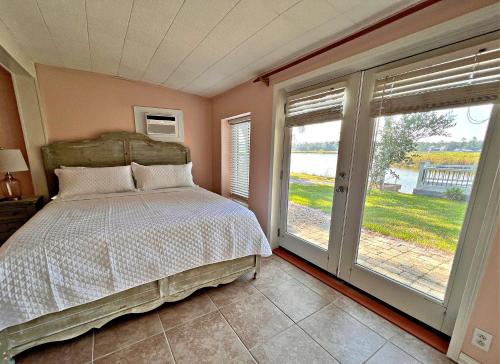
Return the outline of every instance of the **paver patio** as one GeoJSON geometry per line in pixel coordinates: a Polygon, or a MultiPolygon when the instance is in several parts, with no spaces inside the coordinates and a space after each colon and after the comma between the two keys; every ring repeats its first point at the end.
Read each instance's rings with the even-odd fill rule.
{"type": "MultiPolygon", "coordinates": [[[[358,253],[357,263],[397,281],[441,300],[444,298],[445,293],[454,255],[448,252],[416,245],[410,242],[387,236],[363,229],[361,235],[358,253]]],[[[295,204],[290,202],[288,208],[288,231],[296,236],[327,249],[329,236],[330,216],[317,209],[295,204]]]]}

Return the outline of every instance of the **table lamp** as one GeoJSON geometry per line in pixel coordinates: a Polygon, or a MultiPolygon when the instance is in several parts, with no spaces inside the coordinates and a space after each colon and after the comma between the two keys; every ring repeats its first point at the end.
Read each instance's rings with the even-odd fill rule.
{"type": "Polygon", "coordinates": [[[6,172],[4,179],[0,180],[0,190],[6,200],[19,200],[21,197],[21,186],[19,181],[11,175],[11,172],[27,171],[28,167],[20,150],[18,149],[0,149],[0,172],[6,172]]]}

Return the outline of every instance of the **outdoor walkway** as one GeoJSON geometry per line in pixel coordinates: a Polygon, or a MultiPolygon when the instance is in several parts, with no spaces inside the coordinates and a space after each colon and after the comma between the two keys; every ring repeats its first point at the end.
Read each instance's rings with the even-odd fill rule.
{"type": "MultiPolygon", "coordinates": [[[[362,230],[357,262],[361,265],[439,299],[443,299],[453,260],[453,254],[444,251],[423,247],[410,242],[386,236],[367,230],[362,230]]],[[[288,218],[288,231],[301,238],[321,246],[326,249],[328,245],[329,225],[330,217],[319,210],[295,204],[290,202],[288,218]]]]}

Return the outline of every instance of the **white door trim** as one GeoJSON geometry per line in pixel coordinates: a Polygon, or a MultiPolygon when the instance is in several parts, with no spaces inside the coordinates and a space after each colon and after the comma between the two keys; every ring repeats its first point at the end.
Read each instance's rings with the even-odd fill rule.
{"type": "Polygon", "coordinates": [[[461,352],[456,360],[459,364],[482,364],[469,356],[462,352],[461,352]]]}

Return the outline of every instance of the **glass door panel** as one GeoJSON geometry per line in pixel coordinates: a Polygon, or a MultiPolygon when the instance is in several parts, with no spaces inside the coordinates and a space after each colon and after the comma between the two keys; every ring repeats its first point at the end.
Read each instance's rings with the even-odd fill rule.
{"type": "Polygon", "coordinates": [[[288,201],[286,221],[286,232],[324,250],[328,249],[331,221],[333,197],[340,137],[341,121],[332,121],[322,123],[291,127],[291,146],[288,185],[288,201]]]}
{"type": "Polygon", "coordinates": [[[326,86],[303,91],[297,96],[292,94],[287,100],[284,136],[284,148],[281,192],[280,221],[278,232],[279,245],[322,268],[336,274],[340,253],[347,195],[348,173],[350,167],[356,124],[356,113],[362,74],[358,73],[342,79],[334,80],[326,86]]]}
{"type": "Polygon", "coordinates": [[[444,301],[448,283],[478,165],[493,105],[482,105],[470,107],[378,118],[374,138],[374,145],[368,179],[368,186],[364,202],[362,224],[356,261],[361,266],[440,301],[444,301]]]}

